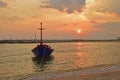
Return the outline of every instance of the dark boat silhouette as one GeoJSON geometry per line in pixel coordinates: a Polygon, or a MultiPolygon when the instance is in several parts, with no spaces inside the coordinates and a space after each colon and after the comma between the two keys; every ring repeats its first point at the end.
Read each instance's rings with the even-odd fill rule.
{"type": "Polygon", "coordinates": [[[43,44],[42,37],[42,32],[43,28],[42,27],[42,22],[41,24],[40,31],[40,35],[41,39],[40,40],[40,44],[36,46],[38,47],[35,47],[32,51],[35,55],[35,57],[41,57],[39,58],[46,57],[50,56],[53,51],[54,51],[49,45],[43,44]]]}

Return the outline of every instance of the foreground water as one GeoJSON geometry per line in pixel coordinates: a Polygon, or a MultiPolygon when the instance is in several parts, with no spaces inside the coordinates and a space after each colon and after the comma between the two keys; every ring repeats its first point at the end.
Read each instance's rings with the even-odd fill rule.
{"type": "Polygon", "coordinates": [[[118,42],[79,42],[76,42],[72,43],[48,43],[55,51],[51,54],[54,56],[49,57],[49,59],[44,61],[41,65],[41,60],[34,60],[34,56],[31,51],[36,45],[37,44],[0,44],[0,79],[22,79],[37,75],[38,75],[41,77],[48,75],[55,75],[67,73],[71,74],[84,73],[98,72],[102,71],[103,72],[105,71],[120,70],[120,43],[118,42]]]}

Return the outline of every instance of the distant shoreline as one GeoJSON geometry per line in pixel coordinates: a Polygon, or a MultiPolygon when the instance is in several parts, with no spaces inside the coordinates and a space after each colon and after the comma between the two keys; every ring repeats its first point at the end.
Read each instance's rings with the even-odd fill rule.
{"type": "MultiPolygon", "coordinates": [[[[71,42],[120,42],[120,40],[115,39],[107,40],[88,40],[76,39],[72,39],[70,40],[43,40],[43,43],[58,43],[71,42]]],[[[39,40],[0,40],[0,44],[7,43],[39,43],[39,40]]]]}

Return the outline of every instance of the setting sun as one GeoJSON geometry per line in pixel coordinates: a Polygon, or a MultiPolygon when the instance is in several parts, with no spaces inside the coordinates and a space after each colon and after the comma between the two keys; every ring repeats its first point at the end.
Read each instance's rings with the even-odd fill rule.
{"type": "Polygon", "coordinates": [[[79,33],[81,33],[81,30],[79,29],[76,31],[79,33]]]}

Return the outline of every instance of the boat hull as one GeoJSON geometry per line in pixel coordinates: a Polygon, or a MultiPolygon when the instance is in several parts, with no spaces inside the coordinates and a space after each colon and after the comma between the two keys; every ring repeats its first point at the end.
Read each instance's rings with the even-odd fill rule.
{"type": "Polygon", "coordinates": [[[51,47],[47,45],[39,45],[32,50],[32,51],[35,55],[37,57],[45,57],[50,56],[53,51],[53,49],[51,49],[51,47]]]}

